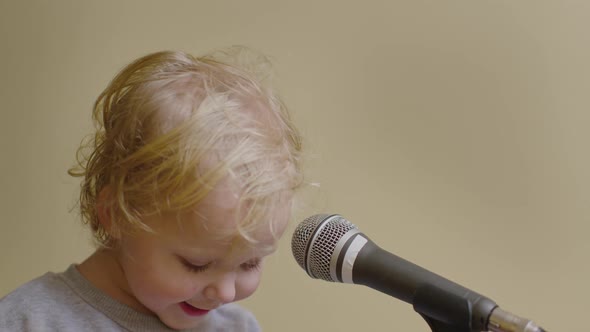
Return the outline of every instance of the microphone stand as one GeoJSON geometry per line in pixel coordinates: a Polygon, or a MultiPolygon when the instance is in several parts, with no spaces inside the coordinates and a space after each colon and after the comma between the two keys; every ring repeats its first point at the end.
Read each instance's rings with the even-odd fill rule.
{"type": "Polygon", "coordinates": [[[433,332],[479,332],[483,331],[500,332],[548,332],[531,321],[514,315],[499,308],[495,302],[484,296],[471,292],[461,296],[456,292],[450,292],[434,285],[426,283],[417,288],[412,301],[414,310],[424,318],[433,332]]]}
{"type": "Polygon", "coordinates": [[[424,318],[433,332],[473,332],[488,331],[487,326],[488,320],[493,310],[497,308],[496,303],[486,297],[482,296],[475,297],[471,296],[461,297],[457,295],[430,284],[426,284],[417,288],[412,301],[414,310],[424,318]]]}

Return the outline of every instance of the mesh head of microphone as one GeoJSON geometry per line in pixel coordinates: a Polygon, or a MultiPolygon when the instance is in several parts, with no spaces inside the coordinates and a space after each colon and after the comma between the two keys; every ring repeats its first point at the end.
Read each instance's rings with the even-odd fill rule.
{"type": "Polygon", "coordinates": [[[319,214],[307,218],[299,224],[293,234],[291,245],[293,255],[300,266],[313,278],[322,279],[328,281],[334,281],[330,272],[330,265],[332,256],[338,242],[346,233],[352,229],[357,227],[344,218],[338,215],[319,214]]]}

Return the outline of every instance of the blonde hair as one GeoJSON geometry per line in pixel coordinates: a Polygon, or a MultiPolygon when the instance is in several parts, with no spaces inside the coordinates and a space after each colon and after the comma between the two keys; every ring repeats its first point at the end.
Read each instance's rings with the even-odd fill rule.
{"type": "Polygon", "coordinates": [[[80,146],[77,155],[78,165],[69,170],[70,175],[82,178],[79,206],[83,221],[91,226],[94,236],[100,245],[109,245],[111,238],[109,233],[99,221],[97,204],[102,190],[108,188],[108,198],[103,203],[119,230],[130,231],[150,228],[142,222],[142,216],[168,211],[180,211],[194,206],[204,198],[219,180],[227,176],[238,181],[241,189],[240,198],[241,206],[247,206],[247,213],[239,224],[239,232],[245,237],[262,222],[268,223],[272,212],[281,202],[282,193],[294,190],[303,182],[300,167],[301,139],[279,97],[268,84],[269,61],[263,56],[241,47],[234,47],[224,51],[198,57],[182,52],[165,51],[146,55],[126,66],[110,83],[97,99],[92,112],[96,127],[96,134],[80,146]]]}

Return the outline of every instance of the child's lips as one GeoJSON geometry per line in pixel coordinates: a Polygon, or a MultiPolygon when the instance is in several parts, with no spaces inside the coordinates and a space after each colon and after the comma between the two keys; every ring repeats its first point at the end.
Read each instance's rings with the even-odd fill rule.
{"type": "Polygon", "coordinates": [[[194,316],[201,316],[206,314],[210,311],[209,310],[197,308],[193,306],[186,302],[183,302],[179,304],[181,308],[187,315],[194,316]]]}

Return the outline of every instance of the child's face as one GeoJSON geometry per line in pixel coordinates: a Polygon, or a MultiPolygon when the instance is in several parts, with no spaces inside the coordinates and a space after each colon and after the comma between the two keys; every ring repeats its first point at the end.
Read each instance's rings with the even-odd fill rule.
{"type": "MultiPolygon", "coordinates": [[[[246,298],[257,289],[260,279],[263,258],[273,252],[276,245],[276,238],[272,236],[269,226],[265,225],[253,235],[260,242],[253,246],[236,234],[230,237],[222,236],[235,231],[236,222],[234,212],[238,202],[228,183],[220,183],[198,206],[197,212],[173,213],[147,218],[144,222],[155,229],[155,234],[144,232],[133,237],[127,236],[122,239],[117,254],[119,263],[123,271],[122,290],[129,293],[137,302],[138,309],[156,314],[168,327],[179,329],[195,327],[207,316],[207,311],[217,308],[221,305],[246,298]]],[[[286,198],[283,208],[275,214],[278,235],[282,234],[286,227],[290,212],[290,198],[286,198]]]]}

